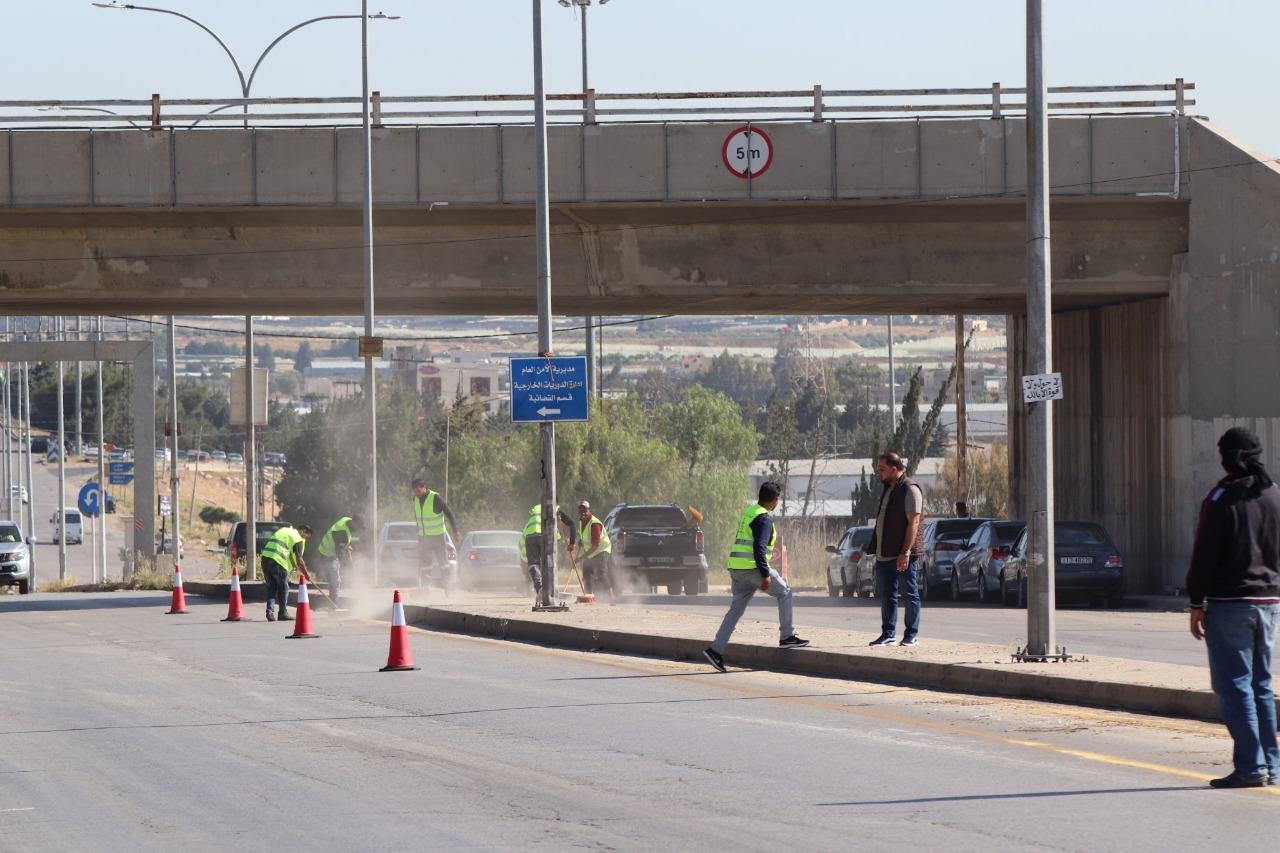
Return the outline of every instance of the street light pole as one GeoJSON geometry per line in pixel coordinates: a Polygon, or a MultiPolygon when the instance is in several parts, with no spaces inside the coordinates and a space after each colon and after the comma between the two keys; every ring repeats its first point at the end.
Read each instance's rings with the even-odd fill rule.
{"type": "MultiPolygon", "coordinates": [[[[363,158],[363,235],[364,335],[367,340],[374,337],[374,303],[372,157],[370,91],[368,69],[368,0],[362,0],[361,47],[363,158]]],[[[377,507],[377,432],[375,351],[371,348],[365,351],[365,395],[368,423],[367,467],[368,475],[365,516],[369,531],[376,536],[379,529],[377,507]]],[[[378,549],[372,547],[370,555],[372,563],[372,575],[376,584],[380,577],[378,549]]]]}

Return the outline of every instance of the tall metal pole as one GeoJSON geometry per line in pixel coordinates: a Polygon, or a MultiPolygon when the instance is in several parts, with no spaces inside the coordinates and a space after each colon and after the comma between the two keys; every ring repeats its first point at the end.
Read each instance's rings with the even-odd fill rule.
{"type": "MultiPolygon", "coordinates": [[[[538,329],[539,355],[548,358],[552,356],[551,276],[550,271],[548,174],[545,87],[543,65],[542,0],[532,0],[533,47],[534,59],[536,225],[538,329]]],[[[544,577],[542,606],[554,606],[557,586],[555,561],[556,498],[555,431],[553,422],[542,422],[540,426],[542,505],[543,564],[544,577]]]]}
{"type": "Polygon", "coordinates": [[[182,552],[179,528],[179,517],[178,434],[179,430],[177,396],[176,343],[176,323],[174,315],[168,315],[168,322],[169,411],[170,431],[170,488],[169,492],[170,514],[173,547],[171,553],[178,566],[178,555],[182,552]]]}
{"type": "MultiPolygon", "coordinates": [[[[4,378],[3,395],[4,414],[3,421],[4,436],[3,501],[5,509],[5,517],[11,518],[15,517],[14,508],[14,488],[15,482],[13,478],[13,440],[11,416],[11,403],[10,382],[12,365],[7,362],[3,365],[4,378]]],[[[10,338],[10,317],[5,317],[5,340],[10,338]]]]}
{"type": "MultiPolygon", "coordinates": [[[[889,389],[890,400],[889,409],[889,435],[891,439],[896,430],[896,402],[895,371],[893,345],[893,324],[892,315],[887,316],[888,357],[889,389]]],[[[892,448],[898,452],[902,452],[903,448],[892,448]]]]}
{"type": "MultiPolygon", "coordinates": [[[[27,505],[27,536],[35,536],[34,510],[35,506],[35,495],[33,473],[33,455],[31,451],[31,430],[30,369],[29,362],[22,362],[22,378],[26,434],[23,443],[26,459],[26,481],[29,494],[29,501],[27,505]]],[[[37,566],[36,549],[29,549],[31,572],[30,586],[34,591],[37,581],[37,566]]],[[[27,340],[25,317],[23,323],[23,341],[27,340]]]]}
{"type": "MultiPolygon", "coordinates": [[[[75,445],[77,453],[83,453],[83,413],[82,394],[83,374],[81,361],[75,361],[75,445]]],[[[75,338],[76,342],[82,341],[82,316],[77,314],[76,319],[75,338]]]]}
{"type": "MultiPolygon", "coordinates": [[[[1026,219],[1027,305],[1027,370],[1033,375],[1051,372],[1052,321],[1051,316],[1050,230],[1047,90],[1044,74],[1043,0],[1027,0],[1026,30],[1027,90],[1027,198],[1026,219]]],[[[1056,653],[1055,636],[1053,446],[1051,402],[1029,404],[1027,417],[1028,505],[1030,570],[1028,576],[1028,656],[1041,656],[1056,653]]]]}
{"type": "MultiPolygon", "coordinates": [[[[67,580],[66,562],[66,553],[68,528],[66,494],[66,442],[64,402],[64,385],[65,365],[59,356],[57,367],[58,382],[57,387],[58,450],[58,480],[59,552],[59,580],[67,580]]],[[[55,320],[60,334],[58,340],[64,340],[63,327],[63,318],[59,317],[55,320]]]]}
{"type": "MultiPolygon", "coordinates": [[[[256,386],[253,370],[254,329],[252,316],[245,317],[246,379],[246,399],[248,410],[246,424],[244,457],[245,461],[245,492],[246,496],[245,535],[245,553],[246,579],[257,580],[257,556],[256,543],[258,462],[256,450],[255,400],[256,386]]],[[[174,459],[175,481],[173,505],[177,507],[176,464],[177,454],[175,443],[174,459]]]]}
{"type": "MultiPolygon", "coordinates": [[[[364,311],[364,334],[367,339],[374,338],[374,311],[373,220],[371,113],[368,62],[368,0],[362,0],[361,40],[363,159],[364,311]]],[[[368,423],[368,441],[366,467],[368,479],[365,513],[365,518],[371,535],[376,536],[379,530],[377,510],[377,442],[376,377],[374,354],[370,351],[365,354],[365,394],[368,423]]],[[[368,550],[375,585],[379,578],[379,561],[376,547],[368,550]]]]}
{"type": "MultiPolygon", "coordinates": [[[[105,407],[103,373],[104,361],[97,361],[96,366],[97,433],[98,457],[98,475],[100,487],[105,488],[106,481],[105,442],[105,407]]],[[[106,581],[106,540],[105,493],[100,495],[103,512],[101,529],[97,544],[102,572],[102,580],[106,581]]],[[[96,338],[100,343],[104,338],[104,318],[100,316],[97,319],[97,331],[96,338]]],[[[135,454],[142,451],[135,440],[135,454]]]]}
{"type": "MultiPolygon", "coordinates": [[[[587,17],[589,6],[586,2],[578,5],[581,16],[581,61],[583,104],[583,125],[588,121],[588,99],[589,79],[587,17]]],[[[593,317],[587,314],[583,319],[585,338],[585,351],[587,367],[587,390],[589,395],[600,393],[596,376],[596,362],[597,356],[593,331],[593,317]]],[[[583,178],[585,182],[585,172],[583,178]]]]}
{"type": "Polygon", "coordinates": [[[956,314],[955,320],[956,371],[955,388],[956,412],[957,478],[960,486],[959,499],[967,504],[969,500],[967,454],[967,389],[965,375],[965,341],[964,314],[956,314]]]}

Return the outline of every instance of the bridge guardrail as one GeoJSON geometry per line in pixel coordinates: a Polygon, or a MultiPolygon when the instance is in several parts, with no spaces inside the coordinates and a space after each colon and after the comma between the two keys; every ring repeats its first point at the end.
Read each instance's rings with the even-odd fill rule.
{"type": "MultiPolygon", "coordinates": [[[[548,95],[548,121],[564,124],[712,120],[811,120],[816,122],[842,118],[930,115],[940,117],[986,115],[993,118],[1016,117],[1025,112],[1025,88],[1004,88],[998,82],[981,88],[927,88],[874,90],[814,88],[810,90],[638,93],[565,93],[548,95]],[[582,105],[571,108],[555,106],[571,102],[582,105]]],[[[93,126],[126,124],[142,129],[205,124],[265,126],[358,124],[363,120],[361,111],[342,108],[362,104],[359,97],[217,99],[199,98],[165,99],[155,93],[148,99],[48,100],[0,100],[0,126],[93,126]]],[[[501,124],[533,122],[533,96],[522,94],[387,96],[375,91],[370,98],[374,126],[430,124],[501,124]]],[[[1178,77],[1173,83],[1050,87],[1048,107],[1052,114],[1182,113],[1197,102],[1186,95],[1196,86],[1178,77]]]]}

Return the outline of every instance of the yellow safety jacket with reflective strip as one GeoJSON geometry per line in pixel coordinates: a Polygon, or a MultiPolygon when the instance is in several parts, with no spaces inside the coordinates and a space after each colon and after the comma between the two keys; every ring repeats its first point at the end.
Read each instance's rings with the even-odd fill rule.
{"type": "Polygon", "coordinates": [[[445,532],[445,517],[443,513],[435,510],[435,501],[438,496],[436,492],[429,490],[423,499],[414,494],[414,506],[418,537],[443,536],[445,532]]]}
{"type": "Polygon", "coordinates": [[[297,554],[294,549],[298,543],[306,543],[304,538],[294,527],[285,527],[277,531],[266,544],[262,553],[263,558],[270,558],[290,572],[297,568],[297,554]]]}
{"type": "Polygon", "coordinates": [[[348,525],[351,520],[351,517],[343,517],[333,524],[323,537],[319,546],[319,552],[322,556],[333,558],[336,556],[335,549],[334,534],[338,532],[344,532],[347,536],[347,544],[349,548],[352,538],[352,533],[348,525]]]}
{"type": "Polygon", "coordinates": [[[588,522],[580,526],[579,536],[583,551],[583,559],[586,560],[603,553],[611,553],[611,541],[603,521],[593,516],[588,522]],[[595,551],[591,550],[590,529],[596,523],[600,523],[601,535],[599,545],[595,551]]]}
{"type": "MultiPolygon", "coordinates": [[[[754,554],[754,538],[750,525],[760,514],[765,514],[769,511],[757,503],[747,509],[742,516],[735,540],[730,551],[727,564],[727,568],[731,570],[758,570],[754,554]]],[[[778,530],[774,526],[768,545],[768,552],[772,553],[778,530]]]]}
{"type": "MultiPolygon", "coordinates": [[[[541,511],[541,505],[537,504],[531,509],[529,517],[522,531],[524,536],[533,535],[537,535],[542,533],[541,511]]],[[[561,540],[561,533],[558,525],[556,525],[556,540],[561,540]]],[[[561,510],[558,504],[555,508],[555,515],[558,516],[561,510]]]]}

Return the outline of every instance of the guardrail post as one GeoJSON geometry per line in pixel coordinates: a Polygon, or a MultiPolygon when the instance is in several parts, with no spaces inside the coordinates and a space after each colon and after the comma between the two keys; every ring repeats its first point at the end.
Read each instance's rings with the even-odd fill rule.
{"type": "Polygon", "coordinates": [[[1178,77],[1175,81],[1175,94],[1176,110],[1179,115],[1185,115],[1185,91],[1184,78],[1178,77]]]}
{"type": "Polygon", "coordinates": [[[585,114],[584,121],[588,124],[594,124],[597,122],[596,115],[596,93],[594,88],[587,88],[585,95],[585,114]]]}
{"type": "Polygon", "coordinates": [[[152,129],[158,129],[161,123],[160,112],[160,95],[154,92],[151,97],[151,123],[152,129]]]}
{"type": "Polygon", "coordinates": [[[371,93],[371,120],[372,126],[378,127],[382,127],[381,104],[381,100],[380,91],[375,91],[371,93]]]}
{"type": "Polygon", "coordinates": [[[822,85],[814,85],[813,121],[818,122],[823,121],[823,110],[822,85]]]}
{"type": "Polygon", "coordinates": [[[992,87],[992,118],[995,119],[1001,118],[1002,114],[1001,93],[1001,84],[998,82],[993,82],[992,87]]]}

